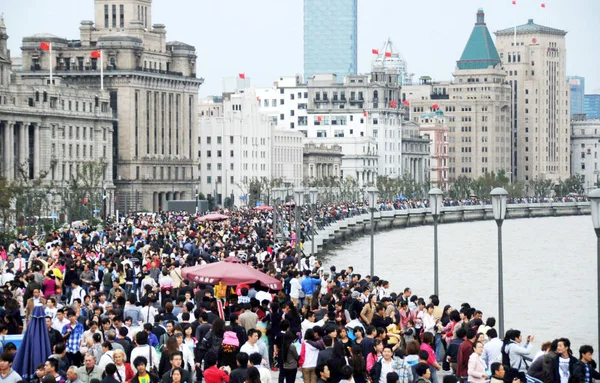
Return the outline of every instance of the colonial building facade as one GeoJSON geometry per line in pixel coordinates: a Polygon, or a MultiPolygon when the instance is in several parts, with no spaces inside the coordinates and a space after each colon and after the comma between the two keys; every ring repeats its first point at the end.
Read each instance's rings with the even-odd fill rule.
{"type": "Polygon", "coordinates": [[[104,73],[103,86],[108,91],[113,115],[113,152],[106,155],[112,156],[114,181],[117,188],[119,209],[125,209],[125,200],[135,200],[136,204],[129,204],[130,209],[157,211],[167,199],[191,199],[190,184],[195,178],[196,148],[194,131],[198,121],[197,94],[203,80],[196,77],[196,53],[194,47],[177,41],[167,42],[165,25],[152,23],[152,0],[95,0],[95,21],[81,21],[79,40],[68,40],[45,33],[23,38],[22,77],[27,78],[48,78],[50,64],[55,75],[63,79],[65,83],[90,87],[97,90],[101,88],[101,64],[104,73]],[[41,42],[51,43],[52,52],[40,50],[41,42]],[[91,53],[99,51],[102,56],[101,60],[91,53]]]}
{"type": "Polygon", "coordinates": [[[43,178],[44,182],[51,183],[59,187],[66,187],[69,181],[78,175],[79,169],[84,163],[97,162],[103,166],[102,180],[98,186],[104,188],[108,197],[107,214],[113,210],[112,202],[114,198],[113,171],[111,151],[113,144],[113,117],[108,93],[63,83],[60,78],[54,78],[52,83],[47,76],[31,77],[12,74],[10,53],[7,48],[7,35],[4,19],[0,18],[0,176],[8,180],[43,178]]]}

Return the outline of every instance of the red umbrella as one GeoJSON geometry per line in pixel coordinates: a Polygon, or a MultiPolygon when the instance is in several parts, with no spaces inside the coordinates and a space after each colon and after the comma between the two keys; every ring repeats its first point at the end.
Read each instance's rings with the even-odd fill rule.
{"type": "Polygon", "coordinates": [[[261,206],[254,207],[254,210],[263,211],[272,211],[274,207],[266,205],[263,205],[261,206]]]}
{"type": "Polygon", "coordinates": [[[274,290],[278,290],[282,289],[282,285],[280,281],[245,264],[228,261],[229,262],[219,262],[196,266],[188,267],[182,269],[182,277],[186,279],[194,282],[214,285],[220,282],[228,286],[236,286],[240,284],[246,284],[251,285],[257,282],[266,287],[274,290]]]}
{"type": "Polygon", "coordinates": [[[229,219],[229,216],[217,213],[212,213],[198,218],[197,221],[201,222],[208,221],[219,221],[229,219]]]}

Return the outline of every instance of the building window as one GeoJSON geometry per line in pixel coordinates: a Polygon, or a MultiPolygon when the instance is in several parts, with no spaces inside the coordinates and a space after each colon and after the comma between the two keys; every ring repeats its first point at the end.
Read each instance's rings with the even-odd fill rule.
{"type": "Polygon", "coordinates": [[[210,184],[212,183],[212,178],[211,176],[207,176],[207,183],[210,184]]]}
{"type": "Polygon", "coordinates": [[[117,18],[116,9],[116,5],[112,5],[112,27],[115,28],[116,28],[117,24],[117,18]]]}
{"type": "Polygon", "coordinates": [[[104,5],[104,20],[105,28],[109,28],[109,5],[104,5]]]}
{"type": "Polygon", "coordinates": [[[124,28],[124,5],[120,5],[120,28],[124,28]]]}

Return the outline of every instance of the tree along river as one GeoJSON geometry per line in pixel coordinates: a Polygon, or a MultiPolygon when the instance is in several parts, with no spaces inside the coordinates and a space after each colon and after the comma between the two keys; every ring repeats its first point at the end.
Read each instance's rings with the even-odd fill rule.
{"type": "MultiPolygon", "coordinates": [[[[535,334],[534,348],[537,353],[542,342],[561,337],[569,338],[576,356],[580,345],[589,344],[597,348],[598,334],[596,238],[590,216],[559,217],[506,220],[503,225],[504,297],[505,329],[515,328],[521,330],[524,335],[535,334]]],[[[484,319],[490,316],[498,318],[497,269],[497,226],[494,220],[438,225],[439,253],[439,284],[441,305],[450,304],[455,309],[465,302],[482,311],[484,319]]],[[[375,275],[389,281],[392,292],[400,292],[406,287],[411,287],[414,293],[427,299],[433,292],[433,226],[422,226],[375,233],[375,275]]],[[[370,235],[365,235],[355,240],[331,247],[323,256],[325,269],[335,264],[338,271],[349,266],[364,276],[370,273],[370,235]]]]}

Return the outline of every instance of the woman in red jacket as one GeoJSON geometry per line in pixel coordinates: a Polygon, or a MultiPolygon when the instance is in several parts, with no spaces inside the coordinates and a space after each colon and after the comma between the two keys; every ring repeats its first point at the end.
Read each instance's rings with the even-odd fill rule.
{"type": "Polygon", "coordinates": [[[115,379],[122,383],[129,383],[135,374],[130,364],[125,362],[126,358],[125,352],[119,349],[114,351],[113,356],[113,360],[117,368],[117,371],[114,376],[115,379]]]}

